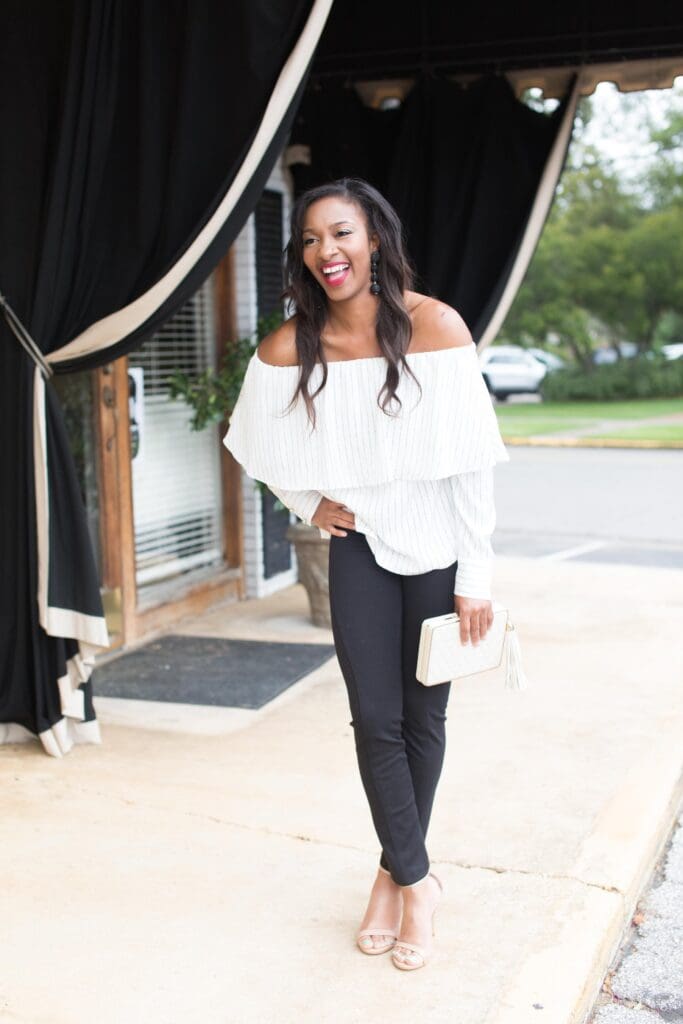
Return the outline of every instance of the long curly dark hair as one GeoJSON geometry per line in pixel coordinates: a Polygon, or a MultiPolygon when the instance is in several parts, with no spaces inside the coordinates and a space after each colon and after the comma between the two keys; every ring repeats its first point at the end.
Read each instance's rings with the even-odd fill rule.
{"type": "Polygon", "coordinates": [[[301,373],[290,406],[295,402],[299,394],[303,396],[309,418],[315,428],[315,413],[313,399],[327,383],[328,365],[320,337],[327,317],[327,298],[324,290],[305,265],[303,253],[303,227],[307,210],[315,201],[332,196],[354,202],[363,212],[366,219],[368,236],[377,235],[381,254],[379,281],[381,286],[375,327],[378,344],[388,363],[386,379],[378,395],[379,407],[388,415],[386,407],[394,398],[401,405],[400,397],[396,393],[400,377],[399,364],[403,366],[421,387],[405,358],[412,335],[412,323],[403,298],[404,290],[413,288],[414,272],[405,249],[401,222],[393,207],[372,185],[359,178],[345,177],[307,190],[297,199],[291,212],[290,239],[284,251],[284,269],[287,286],[280,297],[296,308],[296,345],[301,373]],[[322,382],[312,396],[309,392],[308,382],[316,362],[321,362],[323,369],[322,382]]]}

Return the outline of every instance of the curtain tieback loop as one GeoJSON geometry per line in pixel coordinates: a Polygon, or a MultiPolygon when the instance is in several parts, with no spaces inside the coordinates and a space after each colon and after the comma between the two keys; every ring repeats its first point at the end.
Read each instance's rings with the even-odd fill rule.
{"type": "Polygon", "coordinates": [[[0,291],[0,306],[9,327],[29,356],[40,369],[45,379],[52,378],[54,372],[35,342],[28,332],[7,301],[4,295],[0,291]]]}

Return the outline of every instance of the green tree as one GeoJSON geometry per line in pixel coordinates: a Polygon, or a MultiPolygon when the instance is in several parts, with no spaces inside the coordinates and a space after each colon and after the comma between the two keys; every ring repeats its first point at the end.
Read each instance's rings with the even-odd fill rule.
{"type": "Polygon", "coordinates": [[[664,125],[660,127],[652,127],[650,133],[650,141],[656,148],[656,158],[641,176],[641,185],[645,194],[649,196],[653,208],[657,210],[666,210],[675,205],[683,205],[683,90],[678,90],[673,93],[672,105],[664,125]]]}
{"type": "Polygon", "coordinates": [[[548,222],[564,221],[568,229],[575,234],[581,234],[587,227],[606,226],[621,229],[629,227],[638,219],[642,209],[637,197],[626,191],[618,175],[607,165],[595,147],[581,145],[581,163],[567,168],[560,179],[554,204],[548,222]]]}
{"type": "Polygon", "coordinates": [[[532,270],[528,273],[507,317],[503,331],[505,339],[522,344],[536,344],[552,333],[581,366],[591,365],[593,345],[588,312],[578,304],[574,296],[577,256],[576,239],[563,223],[551,222],[547,226],[534,259],[532,270]]]}
{"type": "MultiPolygon", "coordinates": [[[[580,127],[550,215],[533,260],[503,328],[505,338],[523,344],[539,344],[553,333],[581,367],[591,368],[594,343],[598,336],[611,343],[620,357],[619,341],[633,341],[641,353],[658,345],[658,339],[675,340],[674,327],[683,321],[683,95],[673,93],[664,124],[649,127],[650,148],[661,152],[661,158],[649,165],[634,183],[625,183],[599,151],[581,142],[580,127]]],[[[640,100],[633,96],[627,99],[637,108],[640,100]]]]}
{"type": "Polygon", "coordinates": [[[634,339],[642,352],[653,346],[658,326],[663,316],[668,313],[683,315],[683,205],[677,205],[669,209],[656,211],[646,216],[628,232],[626,240],[627,256],[634,270],[633,281],[637,286],[633,298],[637,297],[637,308],[631,321],[635,329],[634,339]]]}

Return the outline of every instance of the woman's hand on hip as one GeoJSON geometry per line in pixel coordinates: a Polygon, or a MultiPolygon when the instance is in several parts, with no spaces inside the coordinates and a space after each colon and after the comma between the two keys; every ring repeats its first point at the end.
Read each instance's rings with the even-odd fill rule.
{"type": "Polygon", "coordinates": [[[475,646],[484,638],[493,621],[494,616],[490,600],[473,598],[455,595],[454,602],[455,610],[459,617],[461,642],[464,644],[470,641],[475,646]]]}
{"type": "Polygon", "coordinates": [[[346,536],[348,529],[355,530],[355,515],[343,504],[323,497],[320,502],[310,522],[335,536],[346,536]]]}

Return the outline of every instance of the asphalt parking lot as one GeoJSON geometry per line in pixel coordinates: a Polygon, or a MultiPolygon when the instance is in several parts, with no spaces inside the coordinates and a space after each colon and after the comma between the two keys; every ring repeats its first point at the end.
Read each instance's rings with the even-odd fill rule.
{"type": "Polygon", "coordinates": [[[497,524],[492,546],[497,554],[536,558],[551,561],[577,561],[668,568],[683,568],[683,451],[580,448],[548,448],[509,446],[510,462],[495,466],[497,524]]]}

